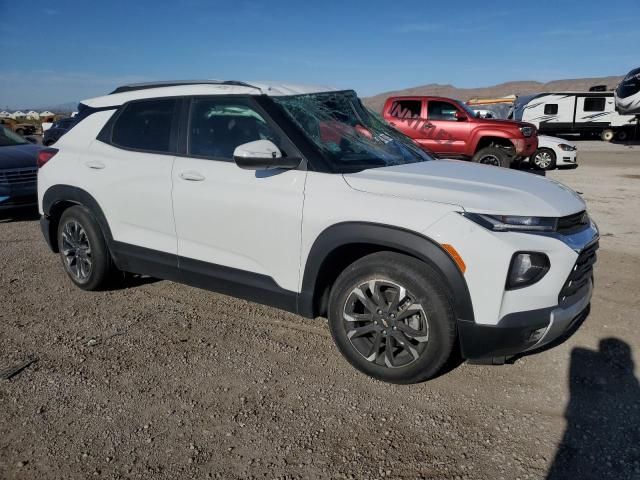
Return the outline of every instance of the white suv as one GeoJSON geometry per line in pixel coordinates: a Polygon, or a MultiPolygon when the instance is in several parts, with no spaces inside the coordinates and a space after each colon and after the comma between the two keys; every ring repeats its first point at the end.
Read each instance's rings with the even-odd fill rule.
{"type": "Polygon", "coordinates": [[[586,213],[584,200],[562,184],[530,174],[466,162],[433,160],[409,139],[369,114],[354,92],[301,86],[196,81],[124,86],[109,95],[82,102],[77,124],[51,148],[40,153],[38,183],[42,231],[52,251],[60,253],[65,270],[76,285],[88,291],[105,287],[114,272],[123,271],[168,279],[267,304],[308,317],[326,316],[337,347],[353,366],[373,377],[395,383],[417,382],[435,376],[454,351],[474,361],[499,361],[565,338],[588,314],[599,231],[586,213]]]}

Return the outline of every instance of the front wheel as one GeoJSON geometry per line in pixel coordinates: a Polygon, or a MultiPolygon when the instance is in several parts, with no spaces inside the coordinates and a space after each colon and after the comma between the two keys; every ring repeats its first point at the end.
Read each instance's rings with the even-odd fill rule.
{"type": "Polygon", "coordinates": [[[485,147],[475,153],[472,159],[473,162],[502,167],[509,168],[511,164],[512,156],[504,148],[496,147],[485,147]]]}
{"type": "Polygon", "coordinates": [[[98,223],[87,209],[81,206],[73,206],[63,212],[58,227],[57,237],[59,251],[64,269],[74,284],[84,290],[98,290],[104,287],[112,277],[115,269],[103,235],[98,223]]]}
{"type": "Polygon", "coordinates": [[[455,315],[439,276],[427,264],[408,256],[391,252],[382,252],[369,255],[353,263],[339,276],[332,289],[329,301],[329,325],[331,333],[340,351],[353,366],[365,374],[386,382],[404,384],[423,381],[436,376],[451,355],[456,337],[455,315]]]}
{"type": "Polygon", "coordinates": [[[552,149],[542,148],[536,151],[532,158],[532,162],[534,167],[539,170],[546,170],[544,171],[553,170],[556,166],[556,156],[552,149]]]}

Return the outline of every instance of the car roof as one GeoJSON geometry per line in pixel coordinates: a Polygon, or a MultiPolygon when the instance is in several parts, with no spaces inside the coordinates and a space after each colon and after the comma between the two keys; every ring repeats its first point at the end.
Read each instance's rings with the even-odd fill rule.
{"type": "Polygon", "coordinates": [[[109,95],[83,100],[82,104],[96,108],[112,106],[117,106],[132,100],[162,97],[197,95],[254,95],[285,96],[340,91],[332,87],[296,84],[253,82],[249,83],[237,81],[207,80],[181,80],[179,81],[168,81],[139,83],[120,86],[109,95]]]}

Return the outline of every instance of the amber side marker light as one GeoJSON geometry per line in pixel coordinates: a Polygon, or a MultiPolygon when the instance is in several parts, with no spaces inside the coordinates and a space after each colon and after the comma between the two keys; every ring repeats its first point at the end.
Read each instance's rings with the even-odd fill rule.
{"type": "Polygon", "coordinates": [[[466,269],[466,265],[461,257],[457,251],[452,245],[448,244],[442,244],[442,247],[447,251],[454,261],[462,273],[465,273],[466,269]]]}

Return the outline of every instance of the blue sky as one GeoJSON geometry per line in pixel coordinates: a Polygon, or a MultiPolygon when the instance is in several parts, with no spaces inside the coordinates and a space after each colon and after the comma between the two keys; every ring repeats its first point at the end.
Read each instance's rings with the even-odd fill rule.
{"type": "Polygon", "coordinates": [[[394,89],[431,83],[453,84],[460,87],[486,86],[512,80],[540,80],[624,74],[640,64],[640,4],[639,0],[596,1],[457,1],[397,0],[390,2],[351,0],[296,1],[186,0],[168,2],[143,0],[120,1],[62,0],[0,0],[0,108],[55,105],[105,93],[122,83],[151,80],[187,78],[217,78],[247,80],[274,80],[332,85],[353,88],[364,96],[394,89]]]}

